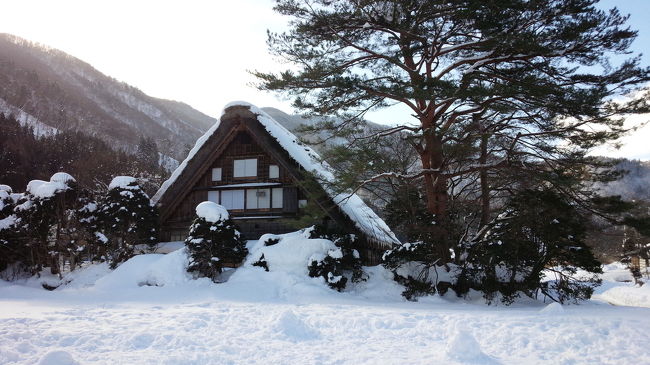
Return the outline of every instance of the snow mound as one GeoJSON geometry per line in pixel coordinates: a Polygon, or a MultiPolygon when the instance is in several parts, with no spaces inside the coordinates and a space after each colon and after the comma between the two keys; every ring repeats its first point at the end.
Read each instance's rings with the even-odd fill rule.
{"type": "Polygon", "coordinates": [[[248,241],[249,254],[244,263],[229,277],[227,282],[220,285],[219,290],[226,296],[243,300],[292,302],[299,303],[320,302],[344,297],[355,300],[383,300],[403,302],[404,298],[399,294],[405,289],[393,280],[392,273],[381,266],[363,268],[368,280],[358,283],[349,282],[344,292],[338,292],[329,288],[322,277],[311,278],[308,274],[308,266],[312,257],[325,257],[329,251],[334,251],[338,249],[332,241],[325,239],[311,239],[306,237],[304,230],[280,235],[266,234],[257,241],[248,241]],[[269,272],[258,266],[252,265],[263,257],[268,266],[269,272]]]}
{"type": "Polygon", "coordinates": [[[38,363],[40,365],[79,365],[80,363],[74,360],[71,354],[65,351],[51,351],[44,355],[38,363]]]}
{"type": "Polygon", "coordinates": [[[285,310],[277,319],[273,329],[279,333],[283,337],[293,342],[313,340],[320,338],[320,333],[315,329],[311,327],[302,320],[291,310],[285,310]]]}
{"type": "MultiPolygon", "coordinates": [[[[62,282],[67,283],[64,287],[71,288],[85,288],[93,286],[101,278],[111,273],[111,270],[108,263],[105,262],[101,263],[93,264],[67,273],[62,280],[62,282]]],[[[63,285],[56,290],[64,289],[63,285]]]]}
{"type": "Polygon", "coordinates": [[[114,178],[113,178],[110,184],[109,185],[109,190],[112,190],[117,188],[129,190],[136,190],[140,188],[137,184],[137,179],[133,177],[129,176],[118,176],[114,178]],[[135,183],[135,186],[130,186],[130,184],[132,184],[135,183]]]}
{"type": "Polygon", "coordinates": [[[216,203],[209,201],[204,201],[197,205],[196,210],[197,216],[203,218],[209,222],[215,223],[222,220],[226,220],[229,218],[229,214],[226,208],[216,203]]]}
{"type": "Polygon", "coordinates": [[[178,250],[166,255],[158,254],[148,254],[135,256],[122,264],[109,274],[96,281],[95,288],[102,290],[115,290],[132,289],[144,286],[178,286],[188,283],[192,278],[186,271],[188,263],[188,258],[186,250],[178,250]]]}
{"type": "Polygon", "coordinates": [[[476,339],[470,331],[464,328],[457,322],[450,339],[447,344],[446,349],[446,353],[451,358],[461,362],[474,363],[491,363],[490,358],[482,352],[480,345],[476,339]]]}
{"type": "Polygon", "coordinates": [[[554,302],[541,309],[540,313],[551,315],[561,314],[564,313],[564,309],[562,305],[560,303],[554,302]]]}
{"type": "Polygon", "coordinates": [[[650,284],[646,284],[640,287],[638,286],[617,286],[609,289],[597,296],[598,298],[606,301],[614,305],[633,306],[650,308],[650,284]]]}
{"type": "Polygon", "coordinates": [[[307,267],[312,256],[325,255],[328,251],[338,249],[332,241],[324,239],[309,239],[304,237],[301,232],[295,232],[282,235],[263,235],[252,248],[250,258],[252,262],[256,261],[263,254],[271,272],[281,271],[287,273],[299,275],[307,275],[307,267]],[[270,238],[281,238],[277,244],[269,246],[265,246],[265,242],[270,238]]]}
{"type": "Polygon", "coordinates": [[[616,262],[608,264],[602,266],[603,272],[601,276],[604,281],[624,283],[627,282],[633,282],[634,279],[627,265],[620,262],[616,262]]]}

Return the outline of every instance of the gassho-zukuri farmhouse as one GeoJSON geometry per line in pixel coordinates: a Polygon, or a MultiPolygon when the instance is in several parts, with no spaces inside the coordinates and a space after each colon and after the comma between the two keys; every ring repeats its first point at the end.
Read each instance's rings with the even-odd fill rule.
{"type": "Polygon", "coordinates": [[[162,241],[179,241],[184,239],[195,216],[195,206],[204,201],[212,201],[225,207],[240,228],[245,239],[256,239],[266,233],[280,234],[295,231],[297,227],[287,224],[292,219],[296,219],[309,201],[322,210],[327,218],[326,224],[339,226],[346,231],[357,235],[358,250],[366,264],[378,264],[381,253],[399,242],[386,223],[355,194],[336,194],[323,185],[305,182],[305,171],[317,176],[317,181],[332,181],[331,167],[322,161],[313,149],[299,142],[297,137],[263,111],[248,103],[236,102],[227,105],[220,118],[197,142],[187,157],[164,183],[152,199],[160,211],[162,241]]]}

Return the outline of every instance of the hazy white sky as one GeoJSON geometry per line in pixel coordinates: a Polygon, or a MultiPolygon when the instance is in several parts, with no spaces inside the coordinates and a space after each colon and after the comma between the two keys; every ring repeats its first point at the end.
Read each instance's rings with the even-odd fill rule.
{"type": "Polygon", "coordinates": [[[267,54],[266,29],[282,29],[285,20],[273,12],[271,0],[200,1],[130,0],[93,1],[85,0],[39,0],[1,1],[3,15],[0,31],[10,33],[60,49],[89,63],[101,72],[139,88],[149,95],[182,101],[212,116],[218,116],[223,106],[232,100],[245,100],[260,106],[274,106],[289,110],[288,103],[278,102],[273,95],[260,92],[247,85],[254,80],[246,71],[256,69],[273,69],[273,62],[267,54]]]}
{"type": "MultiPolygon", "coordinates": [[[[250,85],[254,80],[246,70],[278,70],[283,68],[268,55],[266,44],[266,29],[281,30],[287,20],[272,11],[273,0],[190,0],[180,1],[158,0],[123,0],[101,1],[79,0],[0,0],[3,15],[0,24],[0,32],[9,33],[62,50],[89,63],[103,73],[137,87],[152,96],[182,101],[211,116],[218,116],[223,106],[230,101],[245,100],[259,106],[273,106],[291,113],[289,102],[277,99],[274,95],[258,91],[250,85]]],[[[630,25],[640,32],[633,46],[636,53],[650,50],[650,23],[646,20],[650,11],[650,0],[603,0],[603,7],[618,6],[624,13],[631,13],[630,25]]],[[[620,151],[606,151],[608,155],[650,159],[650,125],[624,141],[625,145],[620,151]]],[[[382,123],[389,123],[396,118],[403,118],[397,109],[368,115],[371,120],[382,123]]],[[[650,66],[650,61],[646,58],[643,63],[650,66]]]]}

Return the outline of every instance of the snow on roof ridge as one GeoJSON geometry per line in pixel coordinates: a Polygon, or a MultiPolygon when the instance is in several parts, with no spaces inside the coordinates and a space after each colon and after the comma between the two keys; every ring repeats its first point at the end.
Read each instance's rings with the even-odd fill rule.
{"type": "Polygon", "coordinates": [[[194,146],[190,151],[187,156],[178,166],[173,172],[171,176],[165,181],[151,199],[154,204],[156,204],[171,185],[175,182],[182,172],[187,166],[188,162],[192,159],[205,143],[214,133],[218,128],[221,122],[221,118],[219,118],[216,123],[197,140],[194,146]]]}
{"type": "MultiPolygon", "coordinates": [[[[321,160],[320,155],[310,147],[299,142],[297,137],[268,114],[254,105],[244,101],[235,101],[226,104],[222,112],[221,117],[225,114],[227,109],[236,106],[242,106],[248,108],[253,114],[257,115],[257,119],[271,136],[285,149],[294,160],[306,170],[315,173],[321,178],[330,182],[334,180],[334,175],[329,164],[321,160]]],[[[371,209],[365,203],[357,194],[342,193],[338,194],[325,186],[323,187],[345,215],[347,215],[364,234],[380,242],[399,243],[398,239],[382,219],[371,209]]],[[[221,122],[221,118],[203,135],[199,138],[187,157],[164,183],[152,199],[155,204],[175,181],[189,162],[218,128],[221,122]]]]}

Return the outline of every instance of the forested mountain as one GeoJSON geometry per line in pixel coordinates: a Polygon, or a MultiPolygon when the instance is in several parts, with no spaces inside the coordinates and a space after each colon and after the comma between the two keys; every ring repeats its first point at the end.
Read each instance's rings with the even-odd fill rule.
{"type": "Polygon", "coordinates": [[[65,130],[55,133],[37,136],[33,128],[28,125],[22,125],[11,116],[6,117],[0,112],[0,185],[10,185],[15,192],[24,192],[28,182],[32,180],[47,180],[55,173],[65,171],[73,175],[81,187],[96,191],[105,189],[113,177],[123,175],[135,176],[139,178],[144,189],[148,194],[153,194],[169,173],[160,163],[159,154],[155,142],[150,138],[142,137],[134,154],[116,150],[106,142],[98,138],[73,130],[65,130]]]}
{"type": "Polygon", "coordinates": [[[621,159],[617,161],[617,170],[624,172],[621,179],[612,182],[600,187],[605,194],[612,195],[618,195],[627,200],[639,200],[650,201],[650,161],[643,161],[635,160],[621,159]]]}
{"type": "Polygon", "coordinates": [[[141,137],[153,138],[160,147],[161,153],[181,160],[187,149],[215,120],[183,103],[151,97],[136,88],[105,75],[86,63],[61,51],[43,46],[8,34],[0,34],[0,112],[14,115],[22,124],[30,124],[38,135],[48,134],[58,130],[75,130],[102,139],[115,148],[134,152],[141,137]]]}

